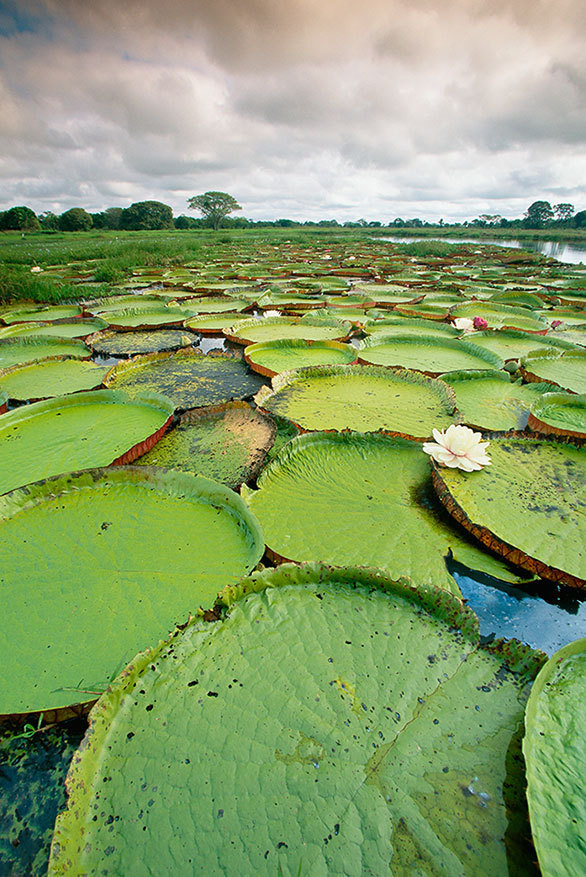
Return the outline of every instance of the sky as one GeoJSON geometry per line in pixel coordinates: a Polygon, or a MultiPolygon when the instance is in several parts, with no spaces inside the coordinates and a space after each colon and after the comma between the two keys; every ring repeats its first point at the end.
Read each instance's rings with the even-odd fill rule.
{"type": "Polygon", "coordinates": [[[227,191],[242,205],[242,215],[252,219],[377,220],[385,224],[397,217],[459,222],[486,213],[519,218],[533,201],[572,202],[577,210],[586,209],[586,0],[155,0],[0,0],[0,210],[25,203],[39,213],[81,206],[92,212],[141,200],[159,200],[188,215],[187,198],[209,190],[227,191]]]}

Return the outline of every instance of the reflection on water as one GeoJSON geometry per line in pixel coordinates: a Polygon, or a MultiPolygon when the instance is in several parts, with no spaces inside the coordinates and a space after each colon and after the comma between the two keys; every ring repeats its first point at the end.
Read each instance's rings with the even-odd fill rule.
{"type": "Polygon", "coordinates": [[[586,635],[586,595],[574,589],[561,588],[550,582],[540,582],[533,585],[516,586],[469,569],[463,565],[452,560],[448,564],[449,570],[455,578],[468,604],[479,617],[481,634],[485,636],[516,638],[551,655],[564,645],[586,635]]]}
{"type": "Polygon", "coordinates": [[[376,239],[399,243],[412,243],[420,241],[441,241],[454,244],[470,244],[498,246],[509,248],[523,249],[540,253],[545,256],[552,257],[560,261],[573,264],[586,263],[586,246],[575,242],[549,241],[538,239],[526,239],[522,241],[518,240],[483,237],[484,238],[476,238],[445,236],[408,236],[390,235],[376,239]]]}

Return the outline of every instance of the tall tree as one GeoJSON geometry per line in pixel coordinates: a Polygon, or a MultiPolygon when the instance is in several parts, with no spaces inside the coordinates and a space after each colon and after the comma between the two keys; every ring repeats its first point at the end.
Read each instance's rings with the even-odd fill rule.
{"type": "Polygon", "coordinates": [[[164,203],[156,201],[133,202],[129,207],[122,210],[119,216],[119,228],[125,230],[145,230],[170,229],[174,228],[172,208],[164,203]]]}
{"type": "Polygon", "coordinates": [[[229,213],[242,209],[236,200],[230,195],[226,193],[217,191],[209,191],[201,195],[192,196],[188,201],[189,208],[198,210],[203,214],[204,218],[209,220],[214,230],[218,229],[222,221],[229,213]]]}
{"type": "Polygon", "coordinates": [[[554,205],[553,209],[555,214],[556,220],[563,222],[571,220],[574,214],[574,205],[570,203],[561,203],[554,205]]]}
{"type": "Polygon", "coordinates": [[[84,208],[76,207],[68,210],[59,216],[58,222],[60,230],[65,231],[77,231],[90,229],[93,225],[93,221],[91,216],[84,208]]]}
{"type": "Polygon", "coordinates": [[[40,230],[41,226],[37,217],[33,210],[25,206],[16,206],[2,213],[0,217],[0,229],[4,230],[35,231],[40,230]]]}
{"type": "Polygon", "coordinates": [[[540,228],[553,219],[554,215],[551,205],[548,201],[535,201],[530,205],[525,214],[524,221],[524,225],[529,228],[540,228]]]}

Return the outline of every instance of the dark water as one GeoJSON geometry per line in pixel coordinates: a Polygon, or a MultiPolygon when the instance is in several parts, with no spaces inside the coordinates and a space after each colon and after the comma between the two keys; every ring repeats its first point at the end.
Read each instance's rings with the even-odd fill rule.
{"type": "Polygon", "coordinates": [[[499,638],[516,638],[551,655],[567,643],[586,636],[586,593],[574,589],[558,587],[551,582],[540,581],[531,585],[517,586],[471,570],[461,564],[451,561],[448,565],[460,588],[464,598],[479,618],[481,635],[499,638]]]}
{"type": "Polygon", "coordinates": [[[420,241],[441,241],[454,244],[465,244],[489,245],[528,250],[556,259],[562,262],[573,264],[586,263],[586,245],[574,242],[550,241],[535,239],[516,240],[512,239],[438,236],[408,236],[390,235],[376,239],[400,243],[412,243],[420,241]]]}

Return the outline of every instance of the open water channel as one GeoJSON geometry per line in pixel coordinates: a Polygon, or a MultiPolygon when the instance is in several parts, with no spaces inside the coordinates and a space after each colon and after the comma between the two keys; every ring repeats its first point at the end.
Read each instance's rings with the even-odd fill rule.
{"type": "Polygon", "coordinates": [[[457,237],[441,236],[385,236],[376,239],[398,243],[409,243],[421,241],[440,241],[453,244],[470,244],[500,246],[508,248],[524,249],[557,259],[562,262],[573,264],[586,263],[586,245],[574,242],[552,241],[537,239],[526,239],[522,240],[494,238],[457,237]]]}

